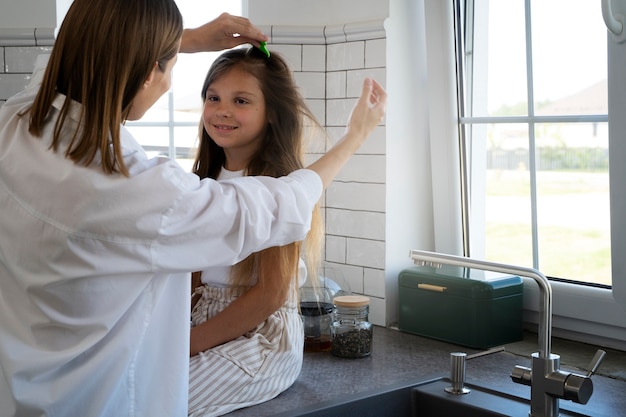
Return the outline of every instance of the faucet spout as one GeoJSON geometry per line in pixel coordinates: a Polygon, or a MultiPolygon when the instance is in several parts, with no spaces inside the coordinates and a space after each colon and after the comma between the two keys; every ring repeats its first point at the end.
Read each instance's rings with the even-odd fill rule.
{"type": "Polygon", "coordinates": [[[516,366],[511,373],[511,377],[514,382],[531,386],[531,404],[530,417],[555,417],[559,415],[559,399],[565,399],[586,404],[593,391],[593,385],[590,377],[604,357],[605,352],[600,350],[593,359],[587,375],[580,375],[559,370],[560,356],[551,353],[552,305],[552,291],[549,281],[542,273],[535,269],[516,266],[433,252],[417,250],[411,250],[410,256],[416,264],[439,267],[443,264],[511,274],[533,279],[538,284],[540,295],[540,305],[538,329],[538,352],[532,355],[531,368],[516,366]]]}

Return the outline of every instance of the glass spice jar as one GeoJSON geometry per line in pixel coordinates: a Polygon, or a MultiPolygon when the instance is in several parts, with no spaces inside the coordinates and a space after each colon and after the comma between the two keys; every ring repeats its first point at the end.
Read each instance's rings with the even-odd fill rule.
{"type": "Polygon", "coordinates": [[[368,321],[369,305],[370,300],[369,297],[357,295],[336,296],[333,300],[336,308],[335,319],[332,324],[332,342],[331,351],[333,355],[346,358],[360,358],[370,355],[372,346],[372,324],[368,321]]]}

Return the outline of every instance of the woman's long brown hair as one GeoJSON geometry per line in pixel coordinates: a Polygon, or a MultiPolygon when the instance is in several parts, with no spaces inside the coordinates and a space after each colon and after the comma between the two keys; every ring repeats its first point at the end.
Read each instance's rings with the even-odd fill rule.
{"type": "Polygon", "coordinates": [[[71,104],[71,100],[65,100],[55,125],[53,141],[51,147],[56,152],[67,135],[71,139],[64,155],[76,163],[89,165],[97,155],[101,155],[103,171],[108,174],[116,172],[129,175],[122,157],[120,141],[120,125],[126,120],[134,99],[157,62],[160,70],[164,70],[165,64],[177,54],[182,33],[182,16],[173,0],[74,0],[62,24],[45,72],[41,87],[30,111],[29,131],[35,136],[40,136],[57,92],[63,94],[82,105],[78,128],[66,123],[71,104]]]}

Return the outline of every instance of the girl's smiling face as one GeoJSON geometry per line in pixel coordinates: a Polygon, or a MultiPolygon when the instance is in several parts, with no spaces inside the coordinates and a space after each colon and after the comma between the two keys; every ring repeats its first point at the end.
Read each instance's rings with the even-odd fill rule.
{"type": "Polygon", "coordinates": [[[204,128],[217,145],[224,149],[226,157],[225,168],[232,171],[244,169],[259,146],[267,123],[266,116],[265,100],[257,79],[250,74],[235,66],[217,78],[207,89],[203,112],[203,120],[204,128]]]}

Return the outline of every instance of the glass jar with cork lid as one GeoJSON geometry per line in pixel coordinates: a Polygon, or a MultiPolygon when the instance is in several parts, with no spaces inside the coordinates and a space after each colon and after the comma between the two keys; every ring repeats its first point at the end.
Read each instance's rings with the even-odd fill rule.
{"type": "Polygon", "coordinates": [[[368,319],[370,297],[358,295],[345,295],[336,297],[333,300],[336,309],[335,314],[335,319],[332,324],[332,344],[331,351],[333,355],[346,358],[360,358],[370,355],[372,347],[372,335],[373,337],[372,325],[368,319]]]}

